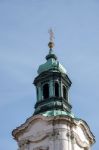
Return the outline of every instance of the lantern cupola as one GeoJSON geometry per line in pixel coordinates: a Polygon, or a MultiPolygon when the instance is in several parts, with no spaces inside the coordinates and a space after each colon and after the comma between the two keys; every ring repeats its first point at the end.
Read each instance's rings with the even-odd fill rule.
{"type": "Polygon", "coordinates": [[[49,43],[48,42],[49,51],[48,55],[46,57],[46,61],[45,63],[40,65],[38,69],[38,75],[34,80],[34,85],[36,86],[37,96],[37,101],[35,105],[35,110],[34,115],[36,114],[51,115],[57,115],[61,114],[68,115],[72,115],[71,110],[72,107],[69,101],[69,97],[68,95],[69,89],[71,85],[71,81],[68,76],[67,73],[66,69],[61,64],[58,60],[56,55],[55,55],[53,51],[54,43],[51,39],[49,43]]]}

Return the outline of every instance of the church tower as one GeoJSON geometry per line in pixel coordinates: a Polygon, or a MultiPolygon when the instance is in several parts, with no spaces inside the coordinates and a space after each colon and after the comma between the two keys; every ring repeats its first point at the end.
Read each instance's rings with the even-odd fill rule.
{"type": "Polygon", "coordinates": [[[53,51],[54,43],[52,39],[53,33],[54,32],[50,31],[51,37],[50,36],[50,41],[48,45],[49,47],[49,52],[47,56],[46,57],[46,63],[43,64],[39,66],[38,71],[38,75],[34,80],[34,84],[36,88],[37,100],[35,106],[35,110],[32,116],[26,120],[26,122],[15,129],[13,130],[12,134],[15,140],[17,141],[18,145],[18,150],[90,150],[91,146],[95,143],[95,138],[90,129],[87,123],[83,120],[74,116],[74,115],[71,111],[72,107],[70,103],[68,94],[69,90],[70,87],[72,83],[68,76],[65,68],[61,65],[53,51]]]}

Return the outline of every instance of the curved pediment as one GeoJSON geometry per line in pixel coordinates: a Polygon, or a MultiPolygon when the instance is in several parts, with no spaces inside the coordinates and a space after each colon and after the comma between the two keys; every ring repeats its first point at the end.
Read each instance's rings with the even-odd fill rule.
{"type": "Polygon", "coordinates": [[[95,137],[92,133],[89,126],[88,125],[84,120],[80,119],[79,120],[75,120],[75,122],[78,128],[79,127],[80,128],[85,136],[86,138],[87,136],[87,138],[90,143],[90,144],[94,144],[95,142],[95,137]]]}
{"type": "Polygon", "coordinates": [[[18,139],[19,136],[25,132],[27,132],[31,129],[29,128],[34,128],[34,132],[35,130],[35,126],[39,126],[36,128],[41,128],[41,123],[44,123],[42,124],[46,123],[47,118],[43,117],[45,116],[40,115],[36,115],[34,116],[30,116],[32,117],[28,118],[24,124],[20,124],[22,125],[18,127],[12,131],[12,135],[13,135],[15,139],[18,139]],[[36,123],[39,122],[40,122],[40,124],[36,123]]]}
{"type": "Polygon", "coordinates": [[[33,129],[35,133],[35,130],[40,129],[42,129],[42,125],[44,129],[44,125],[45,127],[46,125],[51,123],[52,125],[53,123],[53,121],[56,125],[58,121],[58,123],[66,124],[68,122],[69,124],[72,120],[73,119],[69,116],[61,116],[63,115],[59,116],[54,117],[56,116],[48,117],[46,117],[42,115],[34,115],[36,116],[32,116],[26,120],[26,122],[12,131],[12,135],[13,135],[15,139],[19,139],[17,138],[25,132],[29,132],[30,128],[34,128],[33,129]]]}
{"type": "MultiPolygon", "coordinates": [[[[58,116],[46,117],[42,115],[34,115],[36,116],[32,116],[26,120],[26,122],[14,130],[13,130],[12,134],[17,141],[20,136],[21,138],[21,134],[23,137],[27,136],[31,135],[35,137],[38,136],[36,135],[41,136],[38,138],[42,138],[43,135],[44,137],[46,136],[42,134],[46,132],[44,131],[49,129],[49,126],[47,125],[51,125],[50,128],[54,123],[54,125],[61,124],[65,124],[65,125],[67,124],[71,126],[72,124],[72,127],[74,131],[74,132],[78,134],[78,137],[81,137],[81,135],[86,139],[88,139],[85,141],[89,141],[90,144],[92,144],[96,141],[95,140],[94,136],[90,130],[90,129],[87,123],[84,121],[80,119],[73,118],[69,116],[58,116]],[[24,136],[23,135],[24,133],[24,136]]],[[[81,140],[77,140],[77,142],[79,141],[81,140]]]]}

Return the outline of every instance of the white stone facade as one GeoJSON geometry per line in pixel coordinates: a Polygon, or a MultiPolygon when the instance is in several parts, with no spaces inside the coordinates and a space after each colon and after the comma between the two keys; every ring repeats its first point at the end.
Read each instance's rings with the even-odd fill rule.
{"type": "Polygon", "coordinates": [[[68,116],[45,117],[41,115],[35,115],[28,119],[27,120],[24,124],[19,127],[12,132],[13,135],[17,141],[18,142],[19,150],[90,150],[91,145],[95,142],[94,136],[93,135],[90,130],[88,126],[85,121],[75,119],[68,116]]]}

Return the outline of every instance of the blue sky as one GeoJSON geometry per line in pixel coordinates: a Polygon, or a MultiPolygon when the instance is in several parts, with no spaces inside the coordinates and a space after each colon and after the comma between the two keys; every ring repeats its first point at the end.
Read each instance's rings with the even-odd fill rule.
{"type": "Polygon", "coordinates": [[[61,63],[66,67],[68,74],[71,79],[73,83],[70,92],[71,102],[73,106],[73,111],[76,116],[85,120],[86,120],[95,136],[96,136],[96,143],[93,147],[93,150],[98,150],[99,144],[99,116],[98,118],[99,110],[99,44],[99,0],[0,0],[0,142],[0,150],[4,150],[6,149],[13,150],[17,150],[17,143],[13,139],[11,135],[12,130],[24,122],[27,118],[33,114],[34,109],[34,105],[36,101],[36,95],[35,88],[32,84],[34,78],[37,74],[37,69],[40,64],[46,62],[44,57],[48,54],[48,49],[47,45],[49,40],[48,30],[51,26],[55,34],[55,46],[54,51],[58,57],[61,63]]]}

